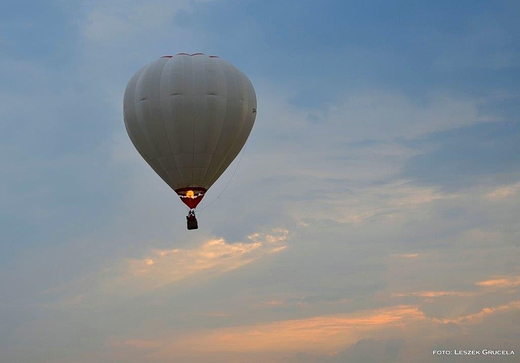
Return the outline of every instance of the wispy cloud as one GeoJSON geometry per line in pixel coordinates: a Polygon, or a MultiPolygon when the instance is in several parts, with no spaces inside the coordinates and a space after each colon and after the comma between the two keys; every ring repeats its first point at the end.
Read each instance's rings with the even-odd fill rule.
{"type": "Polygon", "coordinates": [[[392,297],[403,297],[412,296],[424,298],[432,298],[450,296],[456,296],[461,297],[472,296],[476,294],[473,292],[448,291],[417,291],[419,292],[403,293],[396,293],[392,294],[392,297]]]}
{"type": "Polygon", "coordinates": [[[123,261],[117,266],[105,272],[109,277],[102,284],[104,291],[109,294],[117,293],[137,295],[183,280],[189,277],[214,277],[226,272],[236,269],[253,262],[266,254],[281,252],[287,247],[284,243],[287,235],[287,230],[278,230],[273,233],[265,234],[256,233],[248,237],[253,241],[249,243],[228,243],[222,238],[212,239],[195,248],[164,250],[155,250],[149,255],[141,259],[135,259],[123,261]]]}
{"type": "Polygon", "coordinates": [[[403,297],[412,296],[424,298],[436,298],[450,296],[463,298],[472,296],[483,295],[502,292],[506,293],[512,291],[520,291],[519,289],[514,289],[520,287],[520,276],[503,276],[501,277],[495,277],[474,283],[477,289],[473,289],[464,291],[415,291],[407,293],[393,293],[391,297],[403,297]]]}
{"type": "Polygon", "coordinates": [[[462,316],[456,318],[438,319],[433,319],[434,322],[439,321],[443,323],[443,324],[452,323],[462,324],[466,323],[471,324],[477,323],[489,316],[501,313],[505,313],[509,311],[514,311],[516,316],[516,311],[520,310],[520,300],[516,300],[504,305],[483,308],[483,309],[476,313],[462,316]]]}
{"type": "Polygon", "coordinates": [[[63,289],[67,290],[68,297],[42,306],[57,308],[87,306],[91,304],[96,304],[96,299],[133,297],[149,293],[164,286],[191,279],[193,282],[210,279],[252,263],[269,254],[278,253],[286,249],[289,231],[284,229],[275,229],[269,232],[254,233],[249,236],[249,242],[229,243],[222,238],[213,238],[193,247],[161,250],[152,250],[140,259],[123,259],[111,266],[105,268],[89,279],[68,284],[61,289],[57,287],[47,294],[63,294],[63,289]],[[81,290],[81,293],[74,294],[74,290],[81,290]]]}
{"type": "Polygon", "coordinates": [[[363,311],[351,314],[345,314],[313,317],[307,319],[289,320],[201,332],[170,343],[163,341],[164,347],[155,354],[156,357],[163,357],[174,356],[182,352],[186,353],[199,351],[212,352],[232,351],[237,352],[272,351],[305,351],[332,352],[341,347],[354,343],[367,332],[390,326],[398,326],[409,320],[423,319],[423,314],[414,306],[396,306],[372,311],[363,311]]]}
{"type": "MultiPolygon", "coordinates": [[[[177,12],[181,10],[188,10],[194,2],[185,0],[178,0],[174,2],[161,0],[150,3],[145,3],[133,0],[117,0],[109,3],[105,2],[92,2],[86,7],[82,27],[82,34],[85,39],[100,43],[109,43],[130,38],[141,32],[149,32],[153,29],[161,29],[166,21],[171,21],[172,16],[177,12]]],[[[195,2],[208,2],[213,0],[196,0],[195,2]]]]}
{"type": "Polygon", "coordinates": [[[493,316],[508,314],[516,314],[520,308],[520,301],[513,301],[508,304],[484,308],[479,312],[446,319],[429,318],[417,305],[397,305],[378,309],[359,311],[348,314],[326,315],[294,320],[284,320],[266,323],[200,331],[180,337],[160,337],[143,345],[144,348],[155,347],[154,351],[150,353],[155,359],[172,359],[176,357],[202,353],[211,354],[226,352],[244,353],[265,352],[295,353],[302,352],[333,355],[360,340],[372,337],[379,339],[409,339],[415,335],[423,337],[426,330],[430,336],[438,336],[444,332],[447,327],[454,325],[472,329],[493,316]]]}
{"type": "Polygon", "coordinates": [[[417,253],[409,253],[407,254],[392,254],[391,257],[402,258],[419,258],[420,255],[417,253]]]}
{"type": "Polygon", "coordinates": [[[476,285],[486,288],[494,288],[499,289],[515,287],[520,287],[520,276],[510,276],[508,277],[498,277],[487,280],[477,282],[476,285]]]}
{"type": "Polygon", "coordinates": [[[358,6],[352,1],[329,1],[326,6],[316,1],[97,0],[74,2],[60,0],[25,6],[9,1],[2,9],[0,53],[0,205],[1,254],[0,275],[0,353],[6,362],[84,363],[257,362],[439,362],[430,349],[518,347],[520,214],[518,93],[518,5],[506,0],[472,7],[471,0],[405,6],[406,0],[358,6]],[[122,98],[127,81],[137,69],[160,56],[184,51],[216,54],[232,62],[252,79],[258,98],[258,116],[244,157],[226,192],[219,198],[236,164],[209,190],[205,202],[219,201],[198,213],[200,230],[186,232],[183,204],[138,155],[123,127],[122,98]]]}
{"type": "Polygon", "coordinates": [[[486,194],[486,198],[489,200],[494,201],[498,201],[506,199],[510,197],[516,196],[520,191],[520,182],[514,184],[506,185],[497,187],[496,189],[486,194]]]}

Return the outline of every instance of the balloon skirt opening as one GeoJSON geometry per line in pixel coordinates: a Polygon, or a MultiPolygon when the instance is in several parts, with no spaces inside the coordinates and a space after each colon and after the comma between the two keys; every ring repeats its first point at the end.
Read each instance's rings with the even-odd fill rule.
{"type": "Polygon", "coordinates": [[[193,187],[195,188],[183,188],[175,190],[175,191],[179,196],[182,202],[191,209],[195,209],[200,202],[203,198],[205,194],[206,190],[205,188],[193,187]]]}

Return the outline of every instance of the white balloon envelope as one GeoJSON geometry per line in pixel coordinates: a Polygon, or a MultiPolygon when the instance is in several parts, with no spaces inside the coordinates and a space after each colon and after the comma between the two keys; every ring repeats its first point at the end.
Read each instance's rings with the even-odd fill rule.
{"type": "Polygon", "coordinates": [[[200,53],[190,54],[180,53],[174,56],[164,56],[140,69],[136,72],[127,85],[124,96],[124,121],[129,137],[140,154],[159,176],[180,196],[182,201],[191,209],[195,209],[207,191],[222,174],[240,152],[252,129],[255,120],[257,103],[254,89],[249,79],[239,70],[221,58],[200,53]]]}

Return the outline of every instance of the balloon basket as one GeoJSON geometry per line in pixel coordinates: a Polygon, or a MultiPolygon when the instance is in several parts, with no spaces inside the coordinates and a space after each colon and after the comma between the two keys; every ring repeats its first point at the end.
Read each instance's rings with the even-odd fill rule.
{"type": "Polygon", "coordinates": [[[193,219],[195,220],[188,220],[187,223],[187,229],[190,230],[198,229],[198,224],[197,219],[193,219]]]}
{"type": "Polygon", "coordinates": [[[186,216],[187,222],[187,229],[190,230],[198,229],[198,222],[195,216],[195,214],[193,210],[190,210],[190,211],[187,217],[186,216]]]}

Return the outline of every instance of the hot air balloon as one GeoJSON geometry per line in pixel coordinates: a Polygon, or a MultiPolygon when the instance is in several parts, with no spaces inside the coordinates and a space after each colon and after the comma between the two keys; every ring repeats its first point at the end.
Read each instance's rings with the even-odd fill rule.
{"type": "Polygon", "coordinates": [[[181,53],[174,56],[164,56],[138,70],[130,80],[124,93],[124,120],[127,133],[138,152],[159,176],[174,190],[189,209],[187,220],[188,229],[198,229],[198,224],[195,214],[195,210],[207,191],[222,174],[240,152],[252,129],[255,120],[257,103],[254,89],[247,76],[228,62],[216,56],[208,56],[202,53],[189,54],[181,53]]]}

